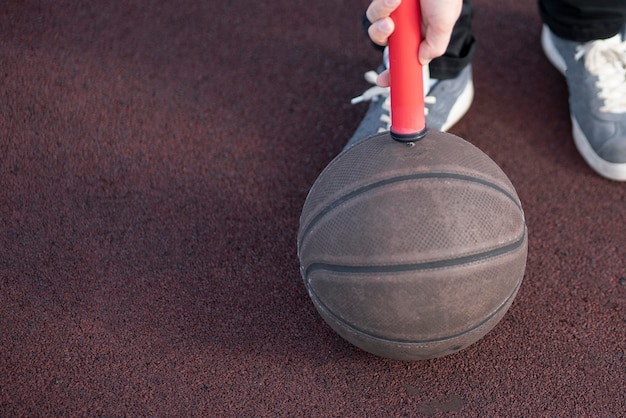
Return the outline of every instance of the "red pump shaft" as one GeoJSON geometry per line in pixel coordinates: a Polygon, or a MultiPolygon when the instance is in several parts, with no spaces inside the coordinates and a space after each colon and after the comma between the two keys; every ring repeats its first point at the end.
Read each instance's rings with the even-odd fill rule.
{"type": "Polygon", "coordinates": [[[424,92],[422,66],[418,58],[418,51],[421,40],[421,14],[418,0],[403,0],[399,7],[393,12],[391,16],[395,24],[395,29],[389,40],[389,55],[391,110],[391,135],[393,139],[403,142],[414,142],[424,137],[427,131],[424,110],[424,92]]]}

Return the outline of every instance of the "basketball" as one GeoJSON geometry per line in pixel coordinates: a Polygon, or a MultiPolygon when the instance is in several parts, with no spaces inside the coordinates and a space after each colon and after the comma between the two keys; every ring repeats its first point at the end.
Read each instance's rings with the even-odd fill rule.
{"type": "Polygon", "coordinates": [[[298,235],[298,251],[301,273],[309,295],[317,311],[335,332],[352,344],[377,356],[408,361],[440,357],[459,351],[483,337],[501,320],[511,305],[523,280],[527,254],[527,230],[520,200],[509,179],[493,160],[473,145],[451,134],[429,131],[422,140],[412,143],[403,143],[392,140],[388,132],[371,136],[339,154],[321,173],[310,190],[302,210],[298,235]]]}

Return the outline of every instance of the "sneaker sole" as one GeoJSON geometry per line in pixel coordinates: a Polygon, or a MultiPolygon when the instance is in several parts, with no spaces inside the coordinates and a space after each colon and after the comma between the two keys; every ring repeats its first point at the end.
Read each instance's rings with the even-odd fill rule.
{"type": "Polygon", "coordinates": [[[565,75],[566,70],[567,66],[564,60],[559,53],[551,40],[549,31],[544,24],[542,31],[541,38],[541,44],[545,54],[548,59],[551,63],[561,74],[565,75]]]}
{"type": "MultiPolygon", "coordinates": [[[[626,181],[626,164],[622,163],[612,163],[605,160],[596,153],[573,115],[570,115],[572,124],[572,134],[576,147],[583,158],[592,169],[602,176],[608,179],[618,181],[626,181]]],[[[542,30],[541,39],[542,47],[547,58],[556,69],[564,75],[567,69],[567,66],[564,60],[556,49],[550,37],[548,29],[544,26],[542,30]]]]}
{"type": "Polygon", "coordinates": [[[470,79],[466,87],[457,100],[451,109],[446,122],[442,126],[441,130],[445,132],[458,122],[468,111],[473,101],[474,97],[474,85],[472,80],[470,79]]]}
{"type": "Polygon", "coordinates": [[[612,163],[605,160],[596,154],[576,120],[572,116],[572,126],[574,142],[579,152],[587,163],[590,166],[600,175],[608,179],[616,181],[626,181],[626,163],[612,163]]]}

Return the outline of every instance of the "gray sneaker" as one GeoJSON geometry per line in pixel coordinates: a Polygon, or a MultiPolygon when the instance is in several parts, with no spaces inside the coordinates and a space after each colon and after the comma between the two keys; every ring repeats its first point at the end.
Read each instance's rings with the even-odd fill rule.
{"type": "Polygon", "coordinates": [[[583,44],[562,39],[553,34],[548,27],[544,26],[542,32],[542,47],[549,60],[566,78],[569,91],[569,104],[573,130],[574,141],[580,153],[588,164],[599,174],[611,180],[626,181],[626,45],[623,32],[609,39],[592,41],[583,44]]]}
{"type": "MultiPolygon", "coordinates": [[[[474,90],[471,65],[468,65],[456,78],[444,80],[429,80],[426,71],[425,80],[427,93],[425,99],[425,109],[426,123],[428,128],[445,132],[461,119],[467,112],[473,100],[474,90]]],[[[374,86],[361,95],[351,100],[353,104],[366,101],[371,101],[369,108],[364,118],[351,138],[344,147],[345,150],[362,139],[382,131],[389,131],[391,123],[391,114],[389,88],[374,86]]],[[[379,68],[378,72],[372,71],[365,74],[365,80],[375,85],[377,74],[385,69],[384,65],[379,68]]]]}

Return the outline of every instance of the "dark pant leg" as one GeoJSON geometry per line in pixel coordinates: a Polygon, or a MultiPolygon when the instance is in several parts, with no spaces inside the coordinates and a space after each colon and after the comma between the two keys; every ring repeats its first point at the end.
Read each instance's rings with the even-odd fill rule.
{"type": "Polygon", "coordinates": [[[540,13],[544,23],[548,25],[554,34],[562,38],[578,42],[585,42],[598,39],[608,38],[618,33],[626,20],[626,0],[538,0],[540,13]]]}

